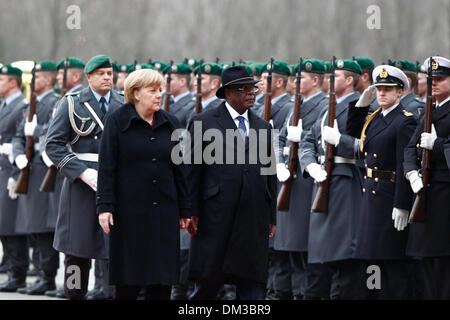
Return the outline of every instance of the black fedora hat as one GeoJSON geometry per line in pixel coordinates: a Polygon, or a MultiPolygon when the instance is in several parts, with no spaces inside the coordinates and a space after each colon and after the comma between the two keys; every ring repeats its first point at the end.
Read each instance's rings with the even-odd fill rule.
{"type": "Polygon", "coordinates": [[[221,79],[222,81],[222,86],[216,91],[216,96],[221,99],[225,99],[224,88],[230,86],[248,84],[255,84],[261,80],[254,80],[252,76],[248,72],[244,66],[234,66],[228,68],[223,71],[221,79]]]}

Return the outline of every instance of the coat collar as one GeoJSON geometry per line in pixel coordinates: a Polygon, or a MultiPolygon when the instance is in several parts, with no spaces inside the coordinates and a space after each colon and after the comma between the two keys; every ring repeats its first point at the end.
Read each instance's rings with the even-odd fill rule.
{"type": "Polygon", "coordinates": [[[384,130],[390,125],[391,125],[395,118],[401,114],[404,110],[404,109],[401,103],[397,106],[397,107],[390,112],[384,117],[383,116],[381,112],[379,113],[371,124],[372,126],[376,122],[376,126],[371,127],[373,128],[368,134],[364,143],[365,146],[373,137],[374,137],[384,130]]]}
{"type": "MultiPolygon", "coordinates": [[[[121,118],[118,125],[120,130],[123,132],[127,131],[131,125],[132,121],[141,121],[147,123],[137,113],[133,104],[128,103],[122,106],[121,118]]],[[[156,129],[168,121],[164,114],[162,110],[161,110],[154,113],[155,120],[152,129],[156,129]]]]}
{"type": "Polygon", "coordinates": [[[344,113],[343,112],[348,110],[348,105],[351,101],[358,100],[360,96],[359,92],[356,92],[356,91],[349,95],[343,100],[340,103],[336,104],[336,111],[335,118],[338,118],[340,114],[344,113]]]}
{"type": "Polygon", "coordinates": [[[319,92],[319,94],[318,94],[303,104],[302,102],[301,111],[301,118],[303,118],[305,117],[316,108],[318,103],[325,97],[325,94],[323,92],[319,92]]]}

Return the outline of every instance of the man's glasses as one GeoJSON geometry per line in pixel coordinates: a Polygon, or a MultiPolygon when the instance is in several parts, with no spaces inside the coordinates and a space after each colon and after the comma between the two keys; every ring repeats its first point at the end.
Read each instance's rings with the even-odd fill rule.
{"type": "Polygon", "coordinates": [[[232,88],[237,92],[239,93],[250,92],[254,93],[258,92],[259,88],[256,86],[252,86],[254,87],[236,87],[232,88]]]}

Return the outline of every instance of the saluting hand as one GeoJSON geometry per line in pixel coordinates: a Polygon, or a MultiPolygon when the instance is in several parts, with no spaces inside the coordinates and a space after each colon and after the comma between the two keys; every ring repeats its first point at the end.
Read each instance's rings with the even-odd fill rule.
{"type": "Polygon", "coordinates": [[[114,225],[113,220],[113,216],[111,212],[103,212],[99,214],[99,223],[105,233],[108,234],[110,233],[110,229],[109,225],[113,226],[114,225]]]}

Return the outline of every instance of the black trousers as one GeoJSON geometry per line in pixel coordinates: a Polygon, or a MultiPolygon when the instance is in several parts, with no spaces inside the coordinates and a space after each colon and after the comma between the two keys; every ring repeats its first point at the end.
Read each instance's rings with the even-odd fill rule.
{"type": "Polygon", "coordinates": [[[421,271],[420,273],[421,275],[423,290],[423,300],[450,300],[450,257],[448,256],[441,257],[422,258],[419,263],[421,271]]]}
{"type": "Polygon", "coordinates": [[[29,264],[29,257],[27,237],[26,235],[18,235],[16,236],[6,236],[2,237],[3,248],[5,253],[8,258],[8,273],[10,273],[12,277],[21,279],[25,279],[29,264]]]}
{"type": "Polygon", "coordinates": [[[138,296],[141,289],[145,288],[146,293],[145,298],[147,300],[170,300],[171,290],[171,285],[151,285],[143,287],[137,286],[126,286],[118,285],[115,286],[116,290],[115,300],[136,300],[138,296]]]}
{"type": "Polygon", "coordinates": [[[344,260],[329,262],[325,263],[329,268],[331,276],[330,300],[363,300],[367,299],[366,272],[365,264],[363,260],[347,259],[349,260],[344,260]]]}
{"type": "Polygon", "coordinates": [[[66,296],[69,300],[84,300],[88,289],[89,273],[91,265],[91,259],[82,258],[66,254],[64,264],[65,262],[64,279],[64,289],[66,296]]]}
{"type": "Polygon", "coordinates": [[[37,249],[38,254],[39,252],[38,263],[38,269],[43,272],[44,277],[49,278],[55,278],[59,267],[59,252],[54,249],[53,246],[54,233],[52,232],[50,233],[44,233],[32,234],[31,237],[34,241],[36,246],[33,252],[37,249]]]}
{"type": "Polygon", "coordinates": [[[315,300],[330,299],[330,293],[332,274],[330,270],[326,264],[317,263],[309,264],[307,262],[307,257],[305,257],[306,268],[306,272],[304,284],[302,293],[304,300],[315,300]]]}
{"type": "MultiPolygon", "coordinates": [[[[221,288],[223,284],[223,279],[196,279],[195,282],[195,286],[194,291],[190,297],[190,300],[212,300],[216,298],[218,292],[221,288]]],[[[236,300],[262,300],[263,294],[263,284],[254,281],[243,279],[234,279],[234,283],[236,286],[236,300]]]]}

